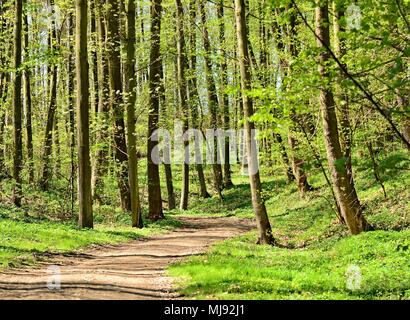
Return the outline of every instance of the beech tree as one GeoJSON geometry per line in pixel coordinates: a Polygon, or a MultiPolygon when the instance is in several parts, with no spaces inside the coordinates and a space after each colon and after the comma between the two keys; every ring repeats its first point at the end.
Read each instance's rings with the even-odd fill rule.
{"type": "Polygon", "coordinates": [[[88,21],[88,8],[86,0],[76,0],[76,63],[77,85],[77,123],[78,157],[78,173],[79,207],[79,226],[82,228],[93,228],[93,216],[91,190],[91,167],[90,158],[89,135],[89,76],[88,53],[87,31],[88,21]]]}
{"type": "Polygon", "coordinates": [[[253,132],[255,128],[254,123],[249,118],[254,114],[252,99],[249,97],[247,92],[251,87],[250,60],[248,48],[247,27],[246,23],[245,0],[235,0],[235,12],[238,48],[238,56],[241,78],[241,92],[243,104],[245,127],[244,125],[246,143],[247,157],[250,185],[251,189],[253,210],[256,218],[259,235],[258,242],[262,244],[274,244],[271,227],[264,202],[261,195],[262,187],[259,174],[258,162],[255,145],[256,144],[253,132]]]}
{"type": "Polygon", "coordinates": [[[148,185],[148,194],[149,216],[150,220],[158,220],[163,218],[162,199],[160,185],[159,169],[158,164],[153,161],[152,155],[153,151],[158,144],[153,133],[158,129],[159,113],[159,94],[158,89],[160,88],[161,76],[161,57],[160,48],[161,16],[161,0],[154,0],[151,5],[151,40],[149,76],[150,104],[148,123],[147,163],[148,185]]]}

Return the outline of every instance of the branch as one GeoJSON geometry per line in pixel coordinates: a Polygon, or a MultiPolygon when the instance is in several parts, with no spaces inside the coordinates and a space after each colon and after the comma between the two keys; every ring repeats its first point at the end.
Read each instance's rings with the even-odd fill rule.
{"type": "Polygon", "coordinates": [[[301,12],[295,1],[291,0],[292,3],[297,11],[298,14],[302,19],[304,23],[308,28],[321,43],[326,49],[342,71],[365,96],[382,116],[382,117],[386,119],[396,134],[402,141],[406,145],[409,150],[410,148],[410,142],[406,140],[406,139],[398,129],[390,117],[388,117],[378,103],[376,102],[371,93],[368,92],[348,71],[346,66],[342,64],[330,47],[317,35],[315,31],[310,25],[306,19],[301,12]]]}

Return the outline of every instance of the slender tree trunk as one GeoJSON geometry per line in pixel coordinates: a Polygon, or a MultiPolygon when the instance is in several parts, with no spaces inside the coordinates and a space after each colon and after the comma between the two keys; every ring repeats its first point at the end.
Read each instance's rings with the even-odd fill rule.
{"type": "MultiPolygon", "coordinates": [[[[190,50],[189,67],[190,75],[188,81],[188,85],[189,101],[190,105],[192,128],[197,130],[201,130],[199,123],[199,101],[196,76],[196,67],[197,63],[196,56],[196,32],[192,31],[189,35],[190,50]]],[[[207,190],[204,172],[202,163],[197,163],[196,161],[195,166],[198,176],[201,197],[206,198],[211,197],[207,190]]],[[[192,26],[196,24],[196,0],[191,0],[189,4],[190,22],[192,26]]],[[[195,147],[195,157],[197,158],[201,157],[202,160],[201,155],[196,152],[202,152],[195,147]]]]}
{"type": "Polygon", "coordinates": [[[102,202],[104,187],[103,177],[107,172],[109,137],[108,131],[110,91],[109,88],[109,72],[106,47],[106,25],[104,17],[104,3],[99,2],[96,7],[97,11],[99,42],[99,57],[98,64],[99,68],[98,77],[99,98],[98,102],[97,125],[99,129],[97,132],[97,142],[99,146],[96,152],[95,157],[92,179],[93,198],[95,201],[102,202]]]}
{"type": "MultiPolygon", "coordinates": [[[[4,159],[5,161],[4,146],[4,140],[5,118],[5,110],[0,110],[0,181],[6,177],[6,173],[4,159]]],[[[0,72],[0,105],[4,104],[7,93],[9,73],[2,70],[0,72]]],[[[4,12],[3,3],[4,2],[0,1],[0,47],[6,48],[6,43],[5,38],[3,34],[4,30],[7,28],[6,21],[4,18],[4,12]]],[[[6,55],[5,50],[0,52],[0,64],[5,66],[6,55]]]]}
{"type": "Polygon", "coordinates": [[[15,71],[14,82],[14,152],[14,160],[13,175],[15,184],[14,189],[14,204],[19,207],[21,206],[22,195],[21,180],[21,171],[23,166],[22,161],[23,156],[22,147],[22,99],[21,95],[22,89],[22,74],[20,68],[22,60],[22,28],[23,21],[22,0],[15,0],[15,11],[14,34],[14,67],[15,71]]]}
{"type": "MultiPolygon", "coordinates": [[[[34,181],[34,174],[33,151],[33,144],[32,121],[32,110],[31,87],[31,82],[30,84],[31,76],[31,72],[30,67],[26,67],[24,71],[25,96],[26,130],[27,137],[26,141],[27,151],[29,183],[32,184],[34,181]]],[[[24,24],[25,32],[24,37],[25,59],[27,62],[30,59],[29,54],[29,36],[28,15],[27,11],[24,17],[24,24]]],[[[27,4],[27,0],[24,0],[23,6],[27,4]]]]}
{"type": "MultiPolygon", "coordinates": [[[[226,134],[230,128],[229,101],[228,95],[225,91],[227,83],[228,85],[227,62],[225,50],[226,45],[225,40],[225,34],[224,11],[224,0],[219,0],[217,10],[217,14],[219,21],[219,36],[220,48],[222,57],[220,66],[221,74],[221,98],[223,113],[223,123],[224,129],[226,134]]],[[[229,137],[225,137],[224,150],[223,183],[224,187],[228,188],[233,186],[231,175],[230,160],[230,144],[229,137]]]]}
{"type": "MultiPolygon", "coordinates": [[[[187,91],[186,72],[187,60],[185,52],[184,24],[183,21],[184,17],[182,4],[181,0],[175,0],[177,20],[177,55],[178,81],[179,79],[178,89],[180,106],[182,114],[183,126],[183,131],[186,132],[189,128],[189,108],[187,102],[187,91]]],[[[182,186],[180,208],[182,210],[186,210],[188,206],[189,184],[189,141],[184,141],[184,161],[182,173],[182,186]]]]}
{"type": "Polygon", "coordinates": [[[93,93],[94,100],[94,109],[96,115],[98,112],[99,104],[98,71],[98,65],[97,46],[98,38],[97,31],[96,8],[96,2],[102,0],[90,0],[90,24],[92,44],[91,54],[92,60],[92,70],[93,74],[94,94],[93,93]]]}
{"type": "MultiPolygon", "coordinates": [[[[334,97],[330,89],[326,87],[322,87],[320,91],[320,104],[323,121],[324,132],[328,161],[333,182],[334,191],[343,217],[352,235],[357,234],[370,228],[363,215],[362,208],[356,193],[350,192],[350,183],[348,175],[344,167],[343,158],[343,154],[340,143],[337,119],[335,109],[334,97]]],[[[328,4],[328,0],[318,0],[316,10],[316,33],[321,40],[317,41],[318,46],[322,51],[319,56],[319,62],[318,67],[320,75],[324,79],[328,79],[330,75],[327,67],[330,62],[330,57],[323,44],[330,46],[329,27],[328,4]]]]}
{"type": "Polygon", "coordinates": [[[92,201],[91,190],[91,167],[90,158],[89,135],[89,76],[87,30],[88,21],[87,0],[76,0],[76,63],[77,85],[77,129],[78,151],[78,175],[79,213],[79,228],[93,228],[93,223],[92,201]]]}
{"type": "Polygon", "coordinates": [[[162,199],[161,195],[159,171],[158,164],[153,161],[152,153],[156,148],[158,144],[155,138],[155,132],[158,128],[159,114],[159,94],[157,88],[160,88],[161,76],[161,65],[162,63],[160,51],[161,14],[161,0],[153,0],[151,7],[151,38],[149,82],[150,96],[150,107],[148,119],[148,131],[147,154],[148,191],[149,219],[155,221],[163,218],[162,199]]]}
{"type": "Polygon", "coordinates": [[[123,90],[123,84],[121,72],[121,49],[119,23],[119,0],[108,0],[109,6],[107,10],[107,32],[108,30],[107,40],[109,68],[110,86],[111,91],[110,104],[114,116],[115,124],[114,140],[115,144],[115,157],[118,167],[118,183],[120,192],[121,204],[123,211],[131,211],[131,205],[130,190],[128,180],[128,162],[127,149],[125,135],[125,128],[123,104],[122,94],[123,90]]]}
{"type": "MultiPolygon", "coordinates": [[[[164,164],[164,168],[166,180],[167,193],[168,197],[168,210],[174,210],[176,207],[176,203],[173,182],[172,167],[170,162],[171,158],[170,150],[168,148],[163,151],[167,153],[165,156],[166,160],[164,164]]],[[[160,105],[161,115],[162,119],[167,119],[166,111],[167,111],[166,101],[165,88],[166,88],[165,83],[165,79],[163,71],[163,67],[161,63],[160,78],[164,80],[160,84],[159,94],[160,96],[160,105]]]]}
{"type": "Polygon", "coordinates": [[[251,89],[251,83],[250,64],[248,48],[247,28],[245,14],[245,0],[235,0],[235,8],[236,26],[238,46],[238,55],[240,68],[242,96],[244,112],[246,141],[248,165],[250,183],[252,198],[253,209],[256,218],[259,235],[258,243],[263,244],[274,244],[271,228],[265,205],[261,195],[262,189],[259,173],[255,136],[253,135],[254,127],[254,123],[248,120],[253,114],[253,104],[251,99],[246,92],[251,89]]]}
{"type": "Polygon", "coordinates": [[[304,160],[297,155],[300,153],[299,148],[299,141],[294,138],[292,130],[289,132],[288,141],[291,151],[292,166],[293,174],[296,180],[297,184],[298,190],[301,196],[304,196],[307,191],[311,191],[313,188],[309,184],[307,180],[307,176],[304,169],[303,170],[304,160]]]}
{"type": "MultiPolygon", "coordinates": [[[[47,121],[44,140],[43,160],[43,168],[42,177],[40,182],[40,186],[43,191],[47,191],[49,187],[49,184],[51,177],[50,158],[52,153],[53,135],[53,130],[57,105],[57,87],[58,67],[56,63],[53,64],[52,70],[50,98],[47,117],[47,121]]],[[[52,7],[52,22],[50,38],[50,44],[49,44],[51,51],[55,51],[55,46],[54,42],[57,41],[57,34],[54,13],[55,15],[54,4],[54,0],[50,0],[50,4],[52,7]]]]}
{"type": "MultiPolygon", "coordinates": [[[[218,128],[218,108],[219,104],[212,70],[212,62],[210,57],[212,53],[208,29],[206,25],[206,15],[204,3],[200,0],[199,5],[202,24],[202,37],[205,53],[204,57],[206,78],[208,93],[209,108],[211,115],[211,121],[212,129],[217,130],[218,128]]],[[[214,186],[220,197],[222,197],[221,193],[223,186],[222,167],[219,160],[220,159],[218,141],[216,135],[213,139],[213,151],[214,153],[213,166],[214,186]]]]}
{"type": "Polygon", "coordinates": [[[126,68],[127,72],[126,76],[127,106],[127,124],[128,146],[128,167],[130,190],[131,200],[132,226],[135,227],[142,228],[143,226],[140,203],[139,194],[138,169],[136,142],[136,134],[135,125],[136,119],[135,115],[136,93],[136,72],[135,68],[136,60],[135,54],[136,40],[136,30],[135,26],[136,14],[135,0],[128,0],[127,25],[127,55],[126,68]]]}
{"type": "MultiPolygon", "coordinates": [[[[356,190],[354,186],[354,182],[352,164],[352,131],[350,121],[349,101],[347,92],[346,94],[341,86],[346,77],[342,71],[340,71],[339,76],[336,82],[336,94],[338,105],[340,123],[341,143],[342,151],[345,161],[345,168],[349,183],[349,193],[356,193],[356,190]]],[[[340,32],[345,32],[345,27],[344,29],[338,21],[344,17],[344,11],[338,9],[335,1],[333,1],[334,17],[334,48],[336,56],[341,60],[346,50],[344,40],[340,38],[340,32]]],[[[357,198],[357,193],[353,196],[357,198]]]]}
{"type": "Polygon", "coordinates": [[[278,133],[274,133],[274,138],[278,144],[279,146],[280,152],[282,159],[284,165],[286,169],[286,174],[288,183],[289,183],[296,180],[295,176],[294,176],[292,168],[290,164],[289,158],[284,144],[282,136],[278,133]]]}
{"type": "Polygon", "coordinates": [[[69,38],[68,42],[69,52],[67,69],[68,77],[68,82],[67,86],[68,90],[68,100],[69,120],[70,142],[70,186],[71,204],[71,208],[72,214],[74,210],[75,190],[76,173],[75,148],[76,137],[75,130],[75,112],[74,89],[74,77],[75,67],[74,48],[72,44],[72,40],[74,35],[74,18],[72,13],[70,13],[68,19],[68,28],[69,38]]]}

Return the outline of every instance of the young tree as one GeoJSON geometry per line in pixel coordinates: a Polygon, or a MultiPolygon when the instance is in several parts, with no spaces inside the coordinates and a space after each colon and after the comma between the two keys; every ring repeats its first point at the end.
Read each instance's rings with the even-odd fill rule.
{"type": "MultiPolygon", "coordinates": [[[[190,107],[191,118],[191,122],[192,128],[196,130],[200,130],[200,120],[198,89],[196,69],[197,65],[197,61],[196,57],[197,53],[196,46],[196,33],[193,29],[189,34],[190,53],[189,58],[189,71],[190,73],[188,79],[188,94],[190,107]]],[[[196,163],[195,166],[198,176],[201,197],[206,198],[211,197],[207,190],[204,172],[204,168],[202,163],[196,163]]],[[[189,6],[189,10],[190,24],[195,26],[196,22],[196,0],[190,0],[189,6]]],[[[195,153],[202,151],[195,148],[195,153]]],[[[194,155],[199,158],[199,153],[194,155]]]]}
{"type": "MultiPolygon", "coordinates": [[[[53,66],[50,86],[50,98],[47,116],[47,120],[44,139],[43,162],[43,170],[41,179],[40,186],[43,191],[47,191],[49,187],[49,182],[51,178],[50,157],[52,153],[53,137],[53,129],[55,122],[55,116],[57,105],[57,86],[58,68],[58,64],[54,61],[52,61],[53,66]]],[[[54,0],[50,0],[51,11],[52,13],[52,18],[51,31],[49,37],[49,45],[50,49],[54,55],[56,47],[55,44],[57,40],[57,34],[55,18],[54,0]]]]}
{"type": "MultiPolygon", "coordinates": [[[[177,21],[177,58],[178,80],[179,80],[178,89],[180,106],[182,113],[183,127],[183,131],[187,132],[189,125],[188,121],[189,113],[189,109],[187,103],[187,94],[186,71],[187,61],[185,51],[184,22],[183,9],[181,0],[175,0],[177,21]]],[[[180,207],[181,210],[186,210],[188,206],[189,184],[189,163],[187,163],[189,156],[188,141],[184,141],[184,161],[182,175],[182,187],[180,207]]]]}
{"type": "MultiPolygon", "coordinates": [[[[213,74],[211,57],[212,53],[211,44],[207,24],[207,20],[204,3],[201,1],[199,1],[199,6],[202,25],[202,37],[203,45],[205,53],[204,57],[205,65],[205,72],[207,87],[209,107],[210,112],[211,116],[211,123],[212,129],[217,130],[218,128],[218,108],[219,104],[217,95],[215,82],[213,74]]],[[[211,145],[213,144],[213,168],[214,186],[220,197],[223,186],[222,166],[219,162],[220,157],[218,145],[217,137],[215,136],[211,145]]]]}
{"type": "Polygon", "coordinates": [[[149,77],[150,102],[150,106],[148,118],[148,131],[147,154],[148,193],[149,219],[154,220],[158,220],[163,218],[162,199],[161,195],[159,171],[158,164],[153,161],[152,154],[158,144],[154,136],[155,132],[158,128],[159,114],[159,95],[158,88],[160,88],[161,76],[161,65],[162,63],[160,49],[161,17],[161,12],[162,8],[161,4],[162,0],[153,0],[151,7],[151,37],[149,77]]]}
{"type": "Polygon", "coordinates": [[[241,78],[241,87],[245,122],[244,126],[246,138],[246,143],[248,166],[251,191],[253,208],[257,223],[259,234],[258,244],[274,244],[274,238],[273,238],[270,224],[265,205],[261,195],[262,189],[259,173],[258,162],[255,145],[256,143],[253,133],[255,127],[253,122],[248,119],[254,114],[252,99],[248,96],[247,92],[251,87],[250,60],[248,48],[247,27],[246,23],[245,0],[235,0],[235,12],[238,49],[238,56],[241,78]]]}
{"type": "MultiPolygon", "coordinates": [[[[224,8],[224,0],[219,0],[217,8],[217,15],[219,22],[219,37],[221,60],[220,64],[221,80],[221,104],[223,112],[223,126],[226,131],[230,129],[229,101],[227,93],[225,92],[226,86],[228,82],[227,65],[226,45],[225,36],[224,8]]],[[[225,139],[223,154],[224,153],[223,180],[224,187],[228,188],[233,186],[231,175],[230,156],[230,144],[229,139],[227,136],[225,139]]]]}
{"type": "Polygon", "coordinates": [[[115,125],[114,135],[115,151],[115,156],[118,167],[118,182],[120,193],[122,210],[126,211],[131,211],[131,206],[130,189],[128,179],[128,159],[125,132],[125,127],[122,92],[123,92],[123,84],[121,70],[121,43],[119,25],[119,0],[108,0],[108,4],[106,17],[107,25],[107,49],[109,65],[110,91],[110,105],[113,112],[115,125]]]}
{"type": "Polygon", "coordinates": [[[91,195],[91,168],[90,157],[89,134],[89,75],[88,52],[87,32],[88,20],[88,11],[87,0],[76,0],[76,63],[77,85],[77,130],[78,152],[78,188],[79,210],[79,226],[82,228],[93,228],[92,198],[91,195]]]}
{"type": "MultiPolygon", "coordinates": [[[[34,173],[33,150],[33,141],[32,118],[32,108],[31,85],[31,71],[29,66],[26,66],[24,73],[25,100],[26,132],[27,136],[26,143],[27,149],[28,167],[29,183],[34,183],[34,173]]],[[[26,12],[24,15],[24,41],[25,61],[28,62],[30,58],[29,53],[29,28],[27,6],[27,0],[24,0],[23,4],[26,8],[26,12]]]]}
{"type": "Polygon", "coordinates": [[[126,76],[127,106],[127,125],[128,147],[128,169],[130,190],[132,219],[132,226],[141,228],[143,226],[141,212],[139,196],[138,169],[136,142],[135,121],[136,85],[136,74],[135,67],[136,59],[135,55],[136,35],[136,13],[135,0],[128,0],[127,25],[127,53],[126,68],[127,72],[126,76]]]}
{"type": "Polygon", "coordinates": [[[106,45],[106,37],[107,33],[106,22],[104,16],[104,2],[97,2],[96,6],[98,25],[98,34],[99,38],[98,45],[98,63],[99,71],[97,72],[98,76],[98,87],[99,91],[98,110],[96,122],[99,129],[97,135],[96,140],[99,146],[96,151],[92,178],[92,191],[94,200],[101,202],[103,195],[104,187],[103,176],[107,173],[108,165],[109,132],[108,134],[109,122],[110,96],[109,81],[109,72],[106,45]]]}
{"type": "Polygon", "coordinates": [[[14,191],[14,197],[13,201],[16,206],[21,206],[22,195],[21,182],[22,159],[23,157],[22,148],[22,99],[21,95],[22,91],[22,74],[20,69],[22,60],[22,25],[23,21],[22,0],[15,0],[14,49],[14,70],[15,74],[14,79],[14,149],[14,167],[13,174],[15,182],[14,191]]]}
{"type": "MultiPolygon", "coordinates": [[[[320,106],[322,115],[324,135],[328,161],[329,166],[333,182],[334,191],[343,217],[351,233],[356,234],[369,229],[369,225],[363,215],[362,207],[357,196],[356,192],[351,192],[351,183],[348,175],[344,167],[344,159],[340,142],[338,124],[335,109],[335,104],[333,94],[327,84],[323,84],[320,90],[320,106]]],[[[328,6],[328,0],[317,0],[316,15],[316,33],[318,37],[317,44],[321,51],[318,61],[318,69],[322,79],[329,79],[330,76],[328,66],[331,62],[329,53],[326,48],[330,47],[329,23],[328,6]]]]}

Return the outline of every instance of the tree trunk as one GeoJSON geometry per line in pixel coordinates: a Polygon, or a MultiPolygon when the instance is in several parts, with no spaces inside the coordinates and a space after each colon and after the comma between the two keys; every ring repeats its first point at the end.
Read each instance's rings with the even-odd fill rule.
{"type": "Polygon", "coordinates": [[[22,74],[20,68],[22,60],[22,28],[23,21],[22,4],[22,0],[15,0],[15,14],[14,37],[14,67],[15,71],[14,84],[14,154],[14,160],[13,175],[15,184],[14,189],[14,204],[19,207],[21,206],[22,195],[21,182],[22,159],[23,155],[22,148],[22,99],[21,95],[22,89],[22,74]]]}
{"type": "Polygon", "coordinates": [[[108,133],[109,111],[110,92],[109,87],[109,72],[106,47],[106,33],[107,35],[106,25],[104,17],[104,3],[98,3],[96,7],[97,11],[99,42],[99,56],[98,65],[99,69],[98,76],[99,85],[98,83],[99,94],[97,119],[96,119],[98,128],[97,135],[97,142],[99,146],[96,152],[95,157],[92,179],[92,189],[93,199],[101,203],[102,201],[104,190],[104,185],[103,178],[107,171],[108,153],[109,139],[110,137],[108,133]]]}
{"type": "MultiPolygon", "coordinates": [[[[224,5],[223,0],[219,0],[217,10],[217,15],[219,22],[219,36],[220,48],[222,57],[220,65],[221,75],[221,89],[220,89],[222,98],[221,101],[223,113],[223,123],[224,129],[226,134],[230,128],[229,101],[227,93],[225,91],[227,83],[228,85],[227,63],[227,59],[225,51],[226,44],[225,41],[225,34],[224,11],[224,5]]],[[[231,175],[230,160],[230,144],[229,137],[225,137],[224,150],[223,183],[223,185],[226,189],[233,186],[231,175]]]]}
{"type": "Polygon", "coordinates": [[[90,0],[90,27],[92,48],[91,53],[93,65],[92,66],[93,77],[94,91],[93,98],[94,96],[94,109],[96,115],[98,112],[99,104],[98,71],[98,64],[97,47],[98,37],[97,33],[96,6],[96,2],[99,0],[90,0]]]}
{"type": "Polygon", "coordinates": [[[136,72],[135,67],[136,59],[135,55],[136,39],[136,31],[135,24],[136,16],[135,0],[128,0],[127,25],[127,55],[126,68],[127,72],[126,76],[127,106],[127,124],[128,146],[128,169],[130,190],[132,219],[132,226],[135,227],[142,228],[143,226],[139,195],[138,171],[137,152],[136,148],[135,115],[136,93],[136,72]]]}
{"type": "Polygon", "coordinates": [[[88,59],[87,36],[88,15],[87,0],[76,0],[76,63],[77,85],[77,122],[78,158],[78,177],[79,211],[79,228],[93,228],[93,223],[92,201],[91,192],[91,168],[90,159],[89,136],[89,70],[88,59]]]}
{"type": "Polygon", "coordinates": [[[75,130],[75,115],[74,86],[75,58],[73,57],[74,49],[72,44],[72,40],[74,35],[74,20],[73,13],[70,13],[68,19],[68,28],[69,38],[68,42],[69,50],[68,63],[67,67],[68,81],[67,88],[68,86],[68,99],[69,121],[70,143],[70,186],[71,204],[71,208],[72,214],[74,210],[75,190],[76,173],[75,148],[76,137],[75,130]]]}
{"type": "MultiPolygon", "coordinates": [[[[50,157],[52,153],[53,135],[53,130],[55,118],[55,114],[57,105],[57,87],[58,67],[55,62],[52,70],[50,98],[47,116],[47,121],[44,139],[43,162],[43,168],[42,177],[40,182],[40,186],[43,191],[47,191],[49,187],[49,183],[51,178],[50,157]]],[[[49,45],[52,52],[55,50],[55,46],[54,42],[57,41],[57,35],[55,19],[54,0],[50,0],[50,4],[52,7],[52,22],[50,39],[50,43],[49,45]]]]}
{"type": "MultiPolygon", "coordinates": [[[[323,86],[320,90],[320,104],[323,122],[325,142],[327,152],[328,162],[333,182],[334,191],[343,217],[348,227],[351,234],[357,234],[369,228],[369,226],[363,215],[362,208],[356,193],[350,192],[350,184],[348,175],[344,167],[344,160],[339,138],[339,134],[333,94],[329,88],[323,86]]],[[[320,40],[317,41],[318,46],[322,51],[319,56],[318,70],[323,79],[328,79],[330,76],[326,66],[330,64],[330,57],[328,52],[325,48],[325,45],[330,47],[329,27],[328,4],[328,0],[318,0],[316,10],[316,33],[320,40]]]]}
{"type": "Polygon", "coordinates": [[[289,183],[296,180],[295,176],[294,176],[292,168],[290,165],[290,163],[288,155],[286,151],[285,145],[284,145],[282,136],[278,133],[274,133],[274,137],[279,146],[281,157],[284,165],[286,169],[286,174],[288,183],[289,183]]]}
{"type": "Polygon", "coordinates": [[[110,89],[110,105],[113,112],[115,124],[114,136],[115,150],[115,157],[118,167],[118,183],[120,192],[121,204],[123,211],[131,211],[131,205],[130,190],[128,180],[128,160],[125,133],[125,128],[123,104],[122,94],[123,90],[123,84],[121,72],[121,51],[119,29],[119,0],[108,0],[109,7],[107,9],[107,46],[109,65],[110,89]]]}
{"type": "Polygon", "coordinates": [[[254,128],[254,123],[248,120],[253,114],[253,106],[251,98],[248,97],[246,91],[251,90],[251,82],[250,65],[248,49],[248,45],[247,30],[245,14],[245,0],[235,0],[235,8],[236,26],[238,46],[238,55],[240,68],[242,97],[244,113],[246,142],[248,166],[253,208],[254,213],[256,218],[259,235],[258,243],[263,244],[274,244],[271,228],[265,205],[261,195],[262,189],[259,173],[256,145],[253,134],[254,128]]]}
{"type": "MultiPolygon", "coordinates": [[[[186,77],[186,71],[187,61],[185,51],[184,25],[183,20],[184,18],[181,0],[175,0],[177,23],[177,58],[178,78],[179,82],[178,87],[179,99],[180,107],[182,112],[183,128],[184,134],[189,128],[189,108],[187,102],[187,94],[186,90],[187,86],[186,77]]],[[[182,174],[182,186],[180,206],[180,210],[186,210],[188,206],[189,184],[189,141],[184,141],[184,160],[182,174]]]]}
{"type": "MultiPolygon", "coordinates": [[[[176,207],[176,203],[173,182],[172,167],[170,162],[171,156],[170,151],[167,147],[165,151],[167,154],[163,156],[170,161],[165,161],[164,166],[168,199],[168,210],[174,210],[176,207]]],[[[163,119],[167,118],[166,112],[167,108],[166,104],[165,85],[165,79],[163,71],[163,67],[161,63],[160,74],[160,78],[164,80],[160,84],[159,95],[160,93],[160,104],[161,116],[163,119]]]]}
{"type": "MultiPolygon", "coordinates": [[[[199,5],[202,24],[202,37],[205,54],[204,56],[205,66],[205,70],[208,93],[209,108],[211,115],[211,123],[212,129],[217,130],[218,128],[218,108],[219,104],[213,75],[211,58],[212,52],[209,36],[208,29],[206,25],[206,15],[204,3],[200,0],[199,5]]],[[[213,139],[213,168],[214,186],[220,197],[223,186],[222,166],[219,162],[220,157],[218,145],[218,140],[216,136],[213,139]]]]}
{"type": "MultiPolygon", "coordinates": [[[[199,120],[199,102],[196,75],[196,67],[197,63],[196,56],[196,32],[192,31],[189,35],[190,50],[189,67],[190,74],[189,76],[188,83],[189,103],[190,105],[192,128],[196,130],[200,130],[199,120]]],[[[207,190],[203,167],[203,163],[195,163],[195,168],[197,172],[198,176],[201,197],[206,198],[211,197],[207,190]]],[[[196,0],[191,0],[189,4],[190,22],[192,26],[196,24],[196,0]]],[[[198,158],[202,155],[196,153],[194,157],[198,158]]],[[[202,152],[195,148],[195,153],[202,152]]]]}
{"type": "MultiPolygon", "coordinates": [[[[25,97],[26,129],[27,139],[26,139],[28,166],[29,183],[32,184],[34,181],[34,174],[33,151],[33,144],[32,121],[32,110],[31,87],[31,82],[30,84],[31,76],[31,72],[30,67],[27,66],[24,71],[25,91],[25,97]]],[[[28,16],[27,12],[24,16],[24,22],[25,32],[24,37],[25,59],[27,61],[29,61],[29,37],[28,16]]],[[[27,0],[24,0],[23,6],[27,3],[27,0]]]]}
{"type": "MultiPolygon", "coordinates": [[[[356,190],[354,186],[354,182],[352,166],[352,131],[350,121],[349,101],[347,92],[346,94],[342,87],[342,81],[346,79],[344,72],[340,70],[336,83],[336,95],[337,99],[340,123],[341,143],[342,152],[345,160],[345,168],[349,183],[349,192],[356,193],[356,190]]],[[[344,18],[344,11],[338,9],[335,1],[333,1],[334,17],[334,48],[336,56],[341,59],[346,52],[344,40],[340,38],[340,32],[345,32],[345,28],[340,25],[339,20],[344,18]]],[[[357,194],[353,196],[357,198],[357,194]]]]}
{"type": "Polygon", "coordinates": [[[160,87],[161,77],[161,65],[162,63],[160,51],[161,14],[161,0],[153,0],[151,7],[151,39],[149,76],[150,106],[148,120],[148,132],[147,155],[148,190],[149,220],[155,220],[163,219],[162,199],[161,195],[159,171],[158,164],[153,162],[152,154],[158,143],[153,135],[158,128],[159,114],[159,94],[157,89],[160,87]]]}

